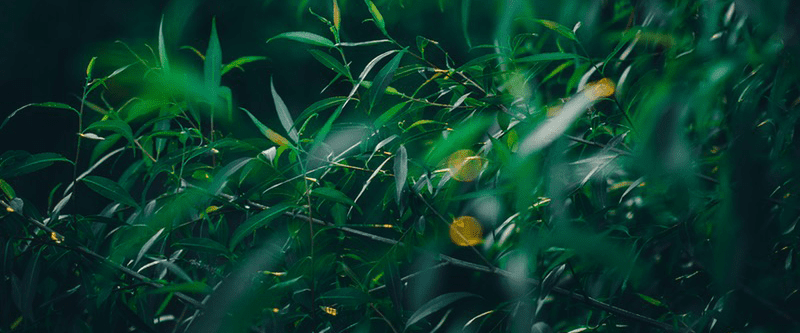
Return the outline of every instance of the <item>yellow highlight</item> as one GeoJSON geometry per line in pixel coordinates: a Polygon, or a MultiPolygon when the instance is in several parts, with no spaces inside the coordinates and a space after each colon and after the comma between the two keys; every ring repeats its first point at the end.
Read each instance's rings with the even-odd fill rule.
{"type": "Polygon", "coordinates": [[[218,210],[220,207],[211,205],[213,206],[211,206],[207,207],[205,211],[207,214],[218,210]]]}
{"type": "Polygon", "coordinates": [[[615,91],[615,85],[610,79],[604,78],[600,80],[588,84],[585,89],[588,99],[595,100],[613,95],[615,91]]]}
{"type": "Polygon", "coordinates": [[[59,234],[55,232],[51,232],[50,235],[51,240],[52,240],[58,244],[62,243],[64,240],[64,236],[60,235],[59,234]]]}
{"type": "Polygon", "coordinates": [[[7,205],[6,210],[7,212],[12,213],[16,211],[12,208],[13,207],[8,206],[7,205]]]}
{"type": "Polygon", "coordinates": [[[337,0],[332,0],[333,6],[333,20],[334,26],[338,31],[340,28],[341,20],[341,16],[340,11],[337,0]]]}
{"type": "Polygon", "coordinates": [[[281,310],[278,308],[273,308],[272,311],[273,313],[277,313],[281,310]]]}
{"type": "Polygon", "coordinates": [[[270,129],[267,129],[265,134],[269,140],[278,145],[283,146],[288,145],[289,141],[285,138],[276,132],[270,129]]]}
{"type": "Polygon", "coordinates": [[[468,149],[462,149],[464,150],[459,150],[450,155],[448,159],[448,170],[450,174],[455,180],[463,182],[470,182],[477,178],[483,168],[483,161],[479,156],[475,156],[474,152],[468,149]]]}
{"type": "Polygon", "coordinates": [[[338,313],[336,309],[332,307],[325,306],[321,308],[328,314],[332,316],[336,316],[338,313]]]}
{"type": "Polygon", "coordinates": [[[462,216],[455,219],[450,225],[449,232],[450,237],[454,244],[461,246],[473,246],[482,243],[482,227],[475,218],[468,216],[462,216]]]}

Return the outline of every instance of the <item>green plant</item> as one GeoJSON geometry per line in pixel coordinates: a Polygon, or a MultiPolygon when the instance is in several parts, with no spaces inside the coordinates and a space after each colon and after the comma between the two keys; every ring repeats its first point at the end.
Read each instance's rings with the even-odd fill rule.
{"type": "MultiPolygon", "coordinates": [[[[456,61],[441,42],[418,36],[410,45],[393,37],[379,6],[369,0],[350,7],[370,20],[378,40],[344,41],[339,3],[331,1],[331,16],[313,14],[330,32],[329,37],[303,31],[285,32],[267,40],[270,47],[298,47],[283,40],[300,42],[332,79],[325,90],[335,91],[296,114],[280,99],[281,77],[269,81],[275,114],[252,111],[272,107],[236,105],[233,90],[221,84],[224,74],[265,57],[243,57],[225,64],[214,22],[205,53],[189,47],[203,59],[202,72],[173,60],[161,34],[152,57],[130,52],[135,61],[97,78],[94,58],[89,62],[80,108],[54,102],[28,105],[74,111],[80,119],[75,157],[71,160],[55,154],[6,151],[0,158],[0,187],[5,208],[2,225],[4,290],[3,330],[48,330],[237,331],[572,331],[776,331],[797,325],[796,223],[794,146],[798,85],[793,57],[778,38],[759,28],[733,6],[674,0],[669,14],[621,2],[604,4],[603,23],[571,29],[557,22],[530,17],[522,4],[502,9],[492,43],[480,44],[463,28],[471,59],[456,61]],[[15,195],[15,178],[59,162],[72,164],[74,174],[53,190],[46,208],[15,195]],[[131,71],[144,92],[115,105],[105,100],[108,81],[131,71]],[[580,32],[590,28],[603,45],[587,48],[580,32]],[[80,201],[103,202],[93,210],[81,210],[80,201]],[[247,129],[259,131],[264,137],[242,138],[247,129]]],[[[465,23],[470,16],[468,0],[460,4],[465,23]]]]}

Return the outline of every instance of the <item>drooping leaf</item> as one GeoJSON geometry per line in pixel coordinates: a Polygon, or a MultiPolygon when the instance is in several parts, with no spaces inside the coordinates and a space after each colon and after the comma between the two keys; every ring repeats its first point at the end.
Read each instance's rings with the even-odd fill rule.
{"type": "Polygon", "coordinates": [[[107,178],[99,176],[86,176],[81,179],[90,189],[104,197],[112,200],[112,201],[139,208],[138,203],[131,197],[129,193],[116,182],[107,178]]]}
{"type": "Polygon", "coordinates": [[[341,96],[336,96],[323,99],[314,103],[305,109],[295,120],[295,126],[309,117],[316,113],[342,103],[347,99],[347,97],[341,96]]]}
{"type": "Polygon", "coordinates": [[[133,265],[134,267],[138,263],[147,251],[153,246],[165,229],[166,228],[162,228],[159,230],[152,236],[143,245],[140,249],[134,262],[133,265]]]}
{"type": "Polygon", "coordinates": [[[423,305],[411,315],[405,325],[406,329],[432,314],[458,301],[468,297],[480,297],[477,295],[466,292],[455,292],[441,295],[429,301],[423,305]]]}
{"type": "Polygon", "coordinates": [[[370,111],[380,99],[391,82],[404,53],[404,51],[401,51],[381,69],[373,81],[373,86],[370,88],[367,99],[369,104],[370,111]]]}
{"type": "Polygon", "coordinates": [[[254,115],[245,109],[240,107],[240,109],[244,111],[249,116],[251,120],[256,126],[262,134],[275,144],[282,146],[288,145],[289,141],[282,136],[265,125],[258,120],[254,115]]]}
{"type": "Polygon", "coordinates": [[[284,202],[269,208],[264,211],[254,215],[248,219],[243,223],[234,231],[229,244],[229,249],[233,250],[241,240],[256,230],[267,225],[292,207],[289,203],[284,202]]]}
{"type": "Polygon", "coordinates": [[[95,122],[89,125],[83,132],[106,130],[121,134],[124,137],[131,143],[135,142],[134,141],[133,133],[131,127],[126,122],[119,120],[111,119],[95,122]]]}
{"type": "Polygon", "coordinates": [[[20,163],[0,170],[0,177],[11,178],[37,171],[50,166],[55,162],[65,162],[73,164],[73,162],[55,153],[41,153],[39,154],[31,155],[26,158],[20,163]]]}
{"type": "Polygon", "coordinates": [[[311,45],[327,47],[333,47],[334,43],[328,39],[319,35],[308,32],[297,31],[295,32],[288,32],[282,33],[271,38],[267,40],[267,44],[268,43],[273,40],[278,39],[288,39],[300,42],[311,45]]]}
{"type": "Polygon", "coordinates": [[[279,119],[291,139],[296,143],[299,141],[299,136],[296,129],[292,126],[294,125],[290,112],[283,101],[275,89],[273,80],[271,78],[271,91],[274,102],[275,107],[278,114],[279,119]]]}
{"type": "Polygon", "coordinates": [[[80,112],[67,104],[51,102],[46,102],[44,103],[33,103],[25,105],[19,108],[14,111],[8,116],[6,118],[0,126],[0,130],[5,126],[7,122],[19,112],[27,108],[32,107],[37,107],[52,108],[70,110],[74,112],[80,117],[80,112]]]}
{"type": "MultiPolygon", "coordinates": [[[[355,206],[355,202],[342,192],[333,188],[327,187],[319,187],[321,188],[316,188],[311,191],[311,195],[335,202],[351,206],[355,206]]],[[[356,209],[360,210],[357,206],[356,209]]]]}

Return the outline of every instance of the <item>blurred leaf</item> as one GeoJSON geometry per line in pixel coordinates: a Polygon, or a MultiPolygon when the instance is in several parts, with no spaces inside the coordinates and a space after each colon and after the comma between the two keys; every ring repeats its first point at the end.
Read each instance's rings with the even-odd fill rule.
{"type": "Polygon", "coordinates": [[[81,179],[91,190],[115,202],[117,202],[138,208],[139,206],[135,200],[131,197],[129,193],[116,182],[106,178],[98,176],[87,176],[81,179]]]}
{"type": "Polygon", "coordinates": [[[406,329],[435,312],[440,310],[456,302],[468,297],[480,297],[477,295],[466,292],[455,292],[441,295],[429,301],[423,305],[411,315],[405,325],[406,329]]]}
{"type": "Polygon", "coordinates": [[[541,53],[533,55],[515,59],[514,62],[517,63],[527,63],[549,61],[567,60],[580,59],[585,59],[585,57],[580,56],[576,54],[566,53],[556,52],[558,53],[541,53]]]}
{"type": "Polygon", "coordinates": [[[320,298],[325,304],[334,304],[346,307],[356,307],[367,303],[370,299],[369,295],[360,290],[349,287],[333,289],[321,295],[320,298]]]}
{"type": "Polygon", "coordinates": [[[173,242],[172,246],[181,248],[185,248],[194,251],[203,252],[221,255],[228,256],[230,253],[226,247],[218,242],[208,238],[196,238],[186,238],[173,242]]]}
{"type": "Polygon", "coordinates": [[[268,225],[272,221],[283,214],[285,212],[293,207],[293,206],[286,202],[284,202],[269,208],[264,211],[254,215],[249,218],[244,222],[234,231],[230,240],[229,249],[234,250],[240,241],[258,229],[268,225]]]}
{"type": "Polygon", "coordinates": [[[547,20],[543,20],[537,19],[539,20],[534,20],[549,29],[554,31],[567,38],[574,41],[577,41],[575,34],[568,28],[556,22],[547,20]]]}
{"type": "Polygon", "coordinates": [[[328,39],[318,35],[312,33],[306,32],[296,31],[298,32],[290,32],[282,33],[271,38],[267,40],[267,44],[268,43],[273,40],[278,39],[288,39],[300,42],[307,44],[318,46],[329,47],[333,47],[334,43],[328,39]]]}
{"type": "Polygon", "coordinates": [[[162,14],[161,21],[159,27],[158,44],[159,60],[160,58],[161,65],[165,73],[169,74],[170,70],[170,67],[166,51],[165,43],[164,39],[163,30],[164,17],[162,14]]]}
{"type": "MultiPolygon", "coordinates": [[[[204,61],[204,73],[206,90],[207,89],[214,91],[220,86],[221,80],[222,56],[221,47],[217,33],[215,17],[212,21],[211,33],[209,38],[209,42],[204,61]]],[[[211,95],[215,97],[216,93],[211,95]]],[[[214,100],[210,100],[209,102],[214,102],[214,100]]]]}
{"type": "Polygon", "coordinates": [[[477,142],[485,133],[488,128],[491,124],[492,120],[486,117],[475,116],[469,121],[459,124],[453,131],[448,134],[447,138],[440,139],[433,147],[427,156],[426,160],[431,165],[437,165],[444,162],[445,158],[457,150],[461,149],[468,148],[477,142]]]}
{"type": "Polygon", "coordinates": [[[16,194],[11,185],[6,182],[5,180],[1,179],[0,180],[0,190],[4,193],[8,200],[13,200],[16,196],[16,194]]]}
{"type": "Polygon", "coordinates": [[[177,284],[169,284],[165,286],[151,290],[148,294],[153,294],[174,293],[178,292],[185,293],[196,293],[209,294],[213,292],[213,289],[205,283],[200,281],[194,281],[192,282],[183,283],[177,284]]]}

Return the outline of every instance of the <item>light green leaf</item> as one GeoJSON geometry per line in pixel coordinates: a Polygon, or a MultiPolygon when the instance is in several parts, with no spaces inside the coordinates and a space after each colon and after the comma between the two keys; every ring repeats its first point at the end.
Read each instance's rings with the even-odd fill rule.
{"type": "Polygon", "coordinates": [[[319,35],[307,32],[298,31],[296,32],[290,32],[282,33],[271,38],[267,40],[267,44],[268,43],[273,40],[278,39],[288,39],[300,42],[307,44],[326,47],[333,47],[334,43],[328,39],[319,35]]]}
{"type": "Polygon", "coordinates": [[[275,107],[278,114],[279,119],[291,139],[296,143],[299,141],[299,136],[296,129],[293,128],[293,121],[288,109],[283,101],[275,89],[273,81],[271,77],[271,91],[274,102],[275,107]]]}
{"type": "Polygon", "coordinates": [[[404,109],[408,102],[401,102],[391,108],[385,112],[375,120],[374,125],[376,128],[380,128],[404,109]]]}
{"type": "Polygon", "coordinates": [[[112,119],[107,119],[109,120],[100,121],[90,124],[84,131],[84,133],[94,130],[107,130],[115,132],[120,134],[127,139],[132,143],[134,139],[131,127],[124,121],[112,119]]]}
{"type": "Polygon", "coordinates": [[[268,60],[268,58],[263,56],[243,56],[223,66],[221,71],[221,75],[224,75],[231,70],[235,68],[238,68],[244,71],[241,66],[245,64],[264,60],[268,60]]]}
{"type": "Polygon", "coordinates": [[[315,59],[316,59],[326,67],[338,73],[343,75],[349,79],[352,79],[352,76],[348,69],[340,62],[328,54],[324,52],[318,50],[310,49],[309,51],[315,59]]]}
{"type": "Polygon", "coordinates": [[[385,23],[382,15],[378,9],[375,5],[371,0],[364,0],[373,18],[374,22],[381,32],[388,37],[388,34],[386,30],[385,23]]]}
{"type": "Polygon", "coordinates": [[[1,179],[0,180],[0,189],[6,196],[8,200],[13,200],[16,196],[16,194],[11,185],[6,182],[5,180],[1,179]]]}
{"type": "Polygon", "coordinates": [[[135,200],[131,197],[129,193],[116,182],[107,178],[96,176],[86,176],[81,180],[92,190],[102,196],[112,200],[113,201],[121,203],[138,208],[139,206],[135,200]]]}
{"type": "Polygon", "coordinates": [[[164,16],[162,16],[159,28],[158,45],[159,57],[161,64],[163,71],[168,74],[170,70],[170,68],[166,50],[164,38],[163,31],[164,16]]]}
{"type": "Polygon", "coordinates": [[[256,230],[267,225],[272,221],[283,214],[286,211],[293,207],[291,205],[284,202],[269,208],[264,211],[254,215],[248,219],[234,231],[229,245],[229,249],[233,250],[241,240],[256,230]]]}
{"type": "Polygon", "coordinates": [[[534,20],[549,29],[554,31],[567,38],[574,41],[577,41],[575,34],[568,28],[556,22],[547,20],[534,20]]]}
{"type": "Polygon", "coordinates": [[[469,297],[479,297],[479,296],[471,293],[463,292],[455,292],[441,295],[429,301],[413,313],[405,325],[406,329],[435,312],[440,310],[462,299],[469,297]]]}

